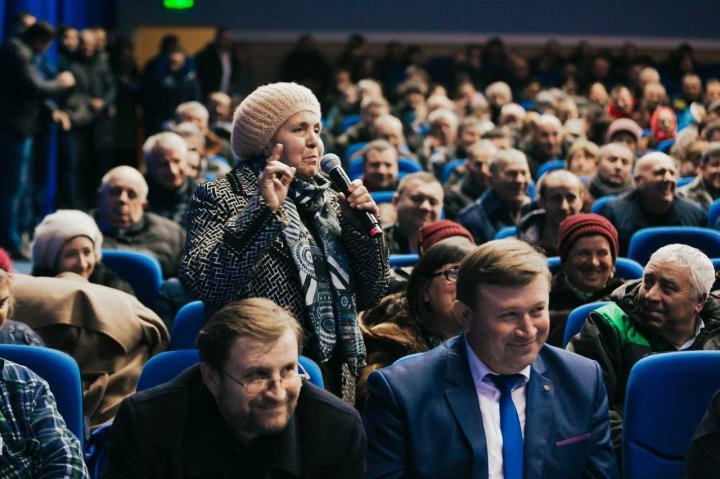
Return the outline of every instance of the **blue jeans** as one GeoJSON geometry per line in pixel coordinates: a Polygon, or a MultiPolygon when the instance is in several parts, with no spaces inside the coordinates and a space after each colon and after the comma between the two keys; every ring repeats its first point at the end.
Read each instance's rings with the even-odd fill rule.
{"type": "Polygon", "coordinates": [[[19,224],[21,199],[27,190],[29,179],[29,174],[32,158],[32,138],[0,127],[0,246],[12,253],[20,251],[22,246],[19,224]]]}

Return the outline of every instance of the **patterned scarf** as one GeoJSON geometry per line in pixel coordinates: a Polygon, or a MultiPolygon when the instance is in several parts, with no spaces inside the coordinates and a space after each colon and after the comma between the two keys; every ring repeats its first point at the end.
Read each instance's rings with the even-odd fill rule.
{"type": "MultiPolygon", "coordinates": [[[[357,377],[365,363],[366,351],[357,319],[356,302],[349,258],[340,240],[341,228],[336,216],[331,213],[327,192],[330,184],[320,176],[315,178],[316,183],[311,183],[295,177],[290,185],[288,196],[282,206],[290,221],[282,232],[298,270],[308,321],[303,328],[309,336],[308,344],[310,356],[324,362],[330,359],[336,350],[352,374],[357,377]],[[315,236],[308,230],[302,219],[314,229],[315,236]]],[[[264,158],[250,159],[247,164],[259,175],[265,164],[264,158]]]]}

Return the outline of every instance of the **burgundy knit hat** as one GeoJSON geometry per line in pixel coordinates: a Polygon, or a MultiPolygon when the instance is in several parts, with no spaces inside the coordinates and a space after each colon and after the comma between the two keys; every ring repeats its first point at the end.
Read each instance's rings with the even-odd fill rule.
{"type": "Polygon", "coordinates": [[[422,226],[417,232],[418,249],[420,256],[431,247],[438,242],[446,238],[459,236],[467,238],[470,242],[474,244],[474,240],[472,234],[464,227],[458,223],[448,220],[441,220],[422,226]]]}
{"type": "Polygon", "coordinates": [[[611,222],[604,217],[593,213],[581,213],[569,216],[560,223],[558,233],[558,250],[562,261],[564,263],[570,250],[576,241],[583,236],[594,235],[600,235],[606,238],[609,244],[611,253],[613,260],[617,258],[619,249],[618,240],[618,232],[611,222]]]}

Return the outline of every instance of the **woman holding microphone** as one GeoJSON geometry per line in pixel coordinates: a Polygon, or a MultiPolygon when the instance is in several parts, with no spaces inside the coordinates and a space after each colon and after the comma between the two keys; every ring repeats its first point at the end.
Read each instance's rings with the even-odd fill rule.
{"type": "Polygon", "coordinates": [[[365,363],[365,350],[357,319],[357,312],[375,306],[384,294],[388,281],[387,250],[381,235],[372,237],[364,233],[358,212],[377,214],[379,209],[359,179],[350,184],[347,197],[331,189],[328,180],[320,174],[320,163],[324,150],[321,138],[321,113],[319,101],[308,88],[294,83],[275,83],[259,87],[239,105],[233,117],[232,148],[239,161],[237,166],[223,178],[199,186],[195,192],[189,215],[187,240],[181,273],[186,284],[205,302],[207,314],[212,314],[228,302],[248,297],[265,297],[292,311],[301,322],[305,336],[305,354],[322,365],[327,388],[352,403],[356,378],[365,363]]]}

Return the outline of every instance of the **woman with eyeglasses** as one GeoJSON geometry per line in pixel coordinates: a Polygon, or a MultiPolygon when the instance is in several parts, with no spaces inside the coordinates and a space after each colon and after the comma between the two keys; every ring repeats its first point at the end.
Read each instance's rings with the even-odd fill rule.
{"type": "Polygon", "coordinates": [[[464,325],[460,319],[455,317],[452,311],[452,305],[455,300],[458,265],[466,255],[475,249],[474,245],[461,237],[451,237],[438,242],[426,251],[415,266],[404,291],[387,296],[374,308],[361,316],[361,328],[367,351],[367,364],[359,379],[356,394],[356,406],[360,408],[366,396],[365,384],[371,372],[391,364],[398,359],[407,355],[427,351],[464,330],[464,325]]]}

